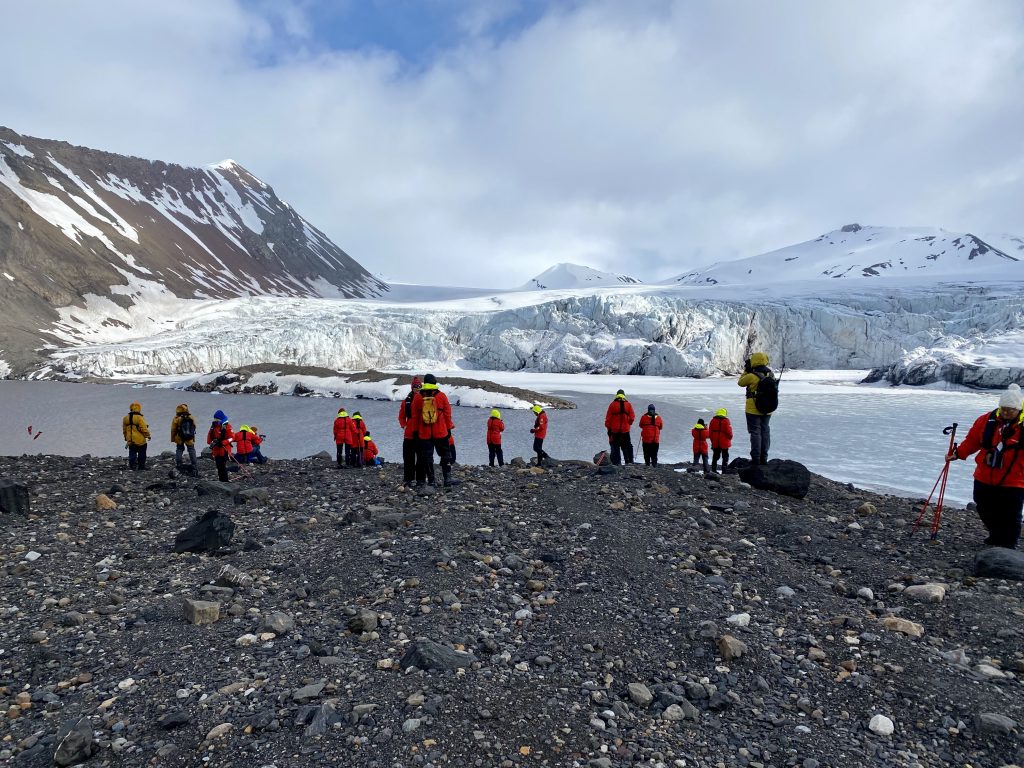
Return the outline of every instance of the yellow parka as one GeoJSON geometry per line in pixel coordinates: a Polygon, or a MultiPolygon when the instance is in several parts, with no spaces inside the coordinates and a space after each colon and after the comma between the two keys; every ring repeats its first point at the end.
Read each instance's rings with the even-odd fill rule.
{"type": "MultiPolygon", "coordinates": [[[[760,380],[756,373],[749,372],[742,374],[738,381],[738,385],[746,388],[746,398],[745,413],[755,415],[767,415],[761,413],[755,406],[754,393],[760,380]]],[[[752,369],[761,366],[768,366],[769,362],[767,354],[760,352],[756,352],[751,355],[750,361],[752,369]]]]}
{"type": "Polygon", "coordinates": [[[171,423],[171,441],[176,445],[194,446],[195,440],[184,441],[178,433],[179,425],[182,417],[186,415],[193,419],[193,424],[195,420],[190,413],[186,404],[182,404],[176,407],[176,414],[171,423]]]}
{"type": "Polygon", "coordinates": [[[150,437],[150,432],[147,424],[141,412],[141,403],[135,402],[130,405],[130,410],[129,414],[123,417],[122,426],[123,435],[125,442],[131,445],[140,446],[146,444],[150,437]]]}

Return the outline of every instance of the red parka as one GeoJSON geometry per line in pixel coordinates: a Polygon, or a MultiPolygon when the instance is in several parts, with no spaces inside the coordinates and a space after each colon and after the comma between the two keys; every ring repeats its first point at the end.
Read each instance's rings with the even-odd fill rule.
{"type": "Polygon", "coordinates": [[[364,440],[363,459],[365,464],[372,464],[375,458],[378,454],[378,450],[376,445],[372,440],[364,440]]]}
{"type": "Polygon", "coordinates": [[[211,454],[216,457],[226,456],[230,456],[230,445],[233,438],[233,432],[229,422],[222,423],[215,421],[209,429],[206,442],[211,448],[211,454]]]}
{"type": "Polygon", "coordinates": [[[548,425],[548,417],[545,411],[542,410],[541,412],[536,414],[535,423],[533,429],[533,434],[536,439],[543,439],[546,437],[548,425]]]}
{"type": "Polygon", "coordinates": [[[416,437],[416,427],[412,419],[412,404],[416,391],[411,391],[400,404],[398,416],[399,425],[403,428],[403,439],[412,439],[416,437]]]}
{"type": "Polygon", "coordinates": [[[247,430],[241,430],[233,436],[233,440],[236,445],[236,453],[239,455],[247,455],[252,452],[255,444],[252,439],[253,434],[247,430]]]}
{"type": "Polygon", "coordinates": [[[419,392],[414,396],[412,404],[412,417],[416,436],[420,439],[442,439],[447,438],[454,425],[450,403],[446,395],[438,389],[436,385],[424,384],[419,392]],[[423,424],[422,417],[424,398],[434,398],[437,414],[437,420],[432,424],[423,424]]]}
{"type": "Polygon", "coordinates": [[[365,437],[367,433],[367,428],[364,420],[360,417],[352,417],[353,435],[353,441],[349,444],[353,447],[358,447],[362,446],[365,437]]]}
{"type": "Polygon", "coordinates": [[[656,444],[660,443],[660,434],[663,427],[663,421],[660,415],[648,413],[641,416],[639,422],[641,433],[641,442],[649,444],[653,443],[656,444]]]}
{"type": "Polygon", "coordinates": [[[491,416],[488,420],[487,425],[487,435],[486,442],[490,445],[502,445],[502,433],[505,427],[503,419],[491,416]]]}
{"type": "Polygon", "coordinates": [[[691,432],[693,439],[693,450],[694,454],[708,454],[708,431],[703,425],[695,425],[691,432]]]}
{"type": "Polygon", "coordinates": [[[974,479],[986,485],[1017,488],[1024,488],[1024,442],[1021,419],[1010,421],[999,418],[998,409],[990,413],[983,414],[974,422],[967,435],[956,449],[956,458],[965,458],[978,451],[974,479]],[[1002,441],[1003,446],[1002,466],[997,468],[990,467],[987,462],[988,455],[1002,441]],[[987,445],[984,437],[990,419],[994,419],[990,439],[987,445]]]}
{"type": "Polygon", "coordinates": [[[355,442],[355,431],[352,420],[344,410],[341,410],[334,421],[333,428],[333,434],[335,445],[353,445],[355,442]]]}
{"type": "Polygon", "coordinates": [[[721,450],[729,449],[732,444],[733,432],[730,420],[727,417],[715,415],[711,420],[708,426],[711,448],[721,450]]]}
{"type": "Polygon", "coordinates": [[[635,419],[635,414],[631,403],[623,397],[617,396],[609,406],[606,413],[605,426],[607,431],[614,433],[628,433],[635,419]]]}

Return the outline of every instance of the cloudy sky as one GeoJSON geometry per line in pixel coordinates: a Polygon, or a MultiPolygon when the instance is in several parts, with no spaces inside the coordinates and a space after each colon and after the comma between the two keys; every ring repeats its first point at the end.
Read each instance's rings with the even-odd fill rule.
{"type": "Polygon", "coordinates": [[[1024,232],[1024,4],[1018,0],[861,0],[845,2],[723,0],[176,0],[172,2],[40,0],[0,0],[5,33],[0,55],[0,123],[22,133],[195,166],[231,157],[255,173],[365,266],[393,280],[491,286],[518,285],[557,261],[572,261],[654,280],[712,261],[741,257],[811,238],[847,223],[936,226],[975,233],[1024,232]]]}

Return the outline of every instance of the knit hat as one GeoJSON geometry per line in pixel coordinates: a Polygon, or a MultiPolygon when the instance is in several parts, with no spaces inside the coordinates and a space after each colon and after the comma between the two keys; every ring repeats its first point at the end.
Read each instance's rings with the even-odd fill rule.
{"type": "Polygon", "coordinates": [[[422,381],[418,376],[414,376],[411,382],[411,387],[414,389],[418,388],[422,385],[422,381]]]}
{"type": "Polygon", "coordinates": [[[436,377],[432,374],[426,374],[423,378],[423,383],[426,384],[437,385],[436,377]]]}
{"type": "Polygon", "coordinates": [[[647,411],[650,413],[654,413],[656,410],[656,408],[654,404],[649,404],[647,407],[647,411]]]}
{"type": "Polygon", "coordinates": [[[228,422],[228,418],[226,414],[221,410],[217,410],[214,414],[214,419],[224,423],[228,422]]]}
{"type": "Polygon", "coordinates": [[[618,395],[622,395],[624,396],[625,394],[623,389],[619,389],[616,393],[617,397],[618,395]]]}
{"type": "Polygon", "coordinates": [[[697,421],[697,424],[702,426],[706,426],[706,424],[703,418],[699,418],[697,421]]]}
{"type": "Polygon", "coordinates": [[[1020,387],[1015,383],[1011,383],[1005,392],[1003,392],[999,400],[999,409],[1006,409],[1021,410],[1022,404],[1022,400],[1024,400],[1024,396],[1020,387]]]}

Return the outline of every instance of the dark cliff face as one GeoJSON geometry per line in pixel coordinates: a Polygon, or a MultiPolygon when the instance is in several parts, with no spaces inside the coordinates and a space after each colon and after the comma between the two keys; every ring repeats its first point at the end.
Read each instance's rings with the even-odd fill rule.
{"type": "Polygon", "coordinates": [[[277,196],[272,188],[232,161],[207,168],[194,168],[114,154],[21,135],[0,126],[0,301],[5,319],[0,325],[0,356],[17,371],[39,359],[35,349],[57,339],[48,332],[58,318],[56,307],[83,306],[89,294],[108,298],[123,307],[135,303],[144,286],[183,298],[223,298],[250,295],[373,297],[389,289],[277,196]]]}

